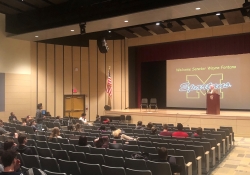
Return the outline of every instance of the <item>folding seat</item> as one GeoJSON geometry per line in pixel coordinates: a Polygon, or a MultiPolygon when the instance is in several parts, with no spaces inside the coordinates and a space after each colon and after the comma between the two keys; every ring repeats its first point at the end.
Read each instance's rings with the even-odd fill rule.
{"type": "Polygon", "coordinates": [[[22,154],[22,158],[24,162],[25,167],[29,168],[33,168],[34,167],[40,169],[41,169],[40,160],[39,162],[39,157],[36,155],[30,155],[22,154]]]}
{"type": "Polygon", "coordinates": [[[227,139],[226,142],[227,150],[228,152],[232,144],[232,135],[230,135],[230,133],[229,129],[218,129],[216,130],[220,132],[221,131],[225,132],[226,138],[227,139]]]}
{"type": "Polygon", "coordinates": [[[148,168],[152,173],[154,175],[170,175],[172,174],[171,169],[169,163],[165,162],[159,162],[147,161],[146,164],[148,168]]]}
{"type": "Polygon", "coordinates": [[[64,134],[64,137],[66,138],[70,138],[75,135],[73,134],[64,134]]]}
{"type": "Polygon", "coordinates": [[[53,138],[47,137],[47,141],[50,142],[54,143],[58,143],[57,138],[53,138]]]}
{"type": "Polygon", "coordinates": [[[136,127],[136,124],[128,124],[128,126],[135,127],[136,127]]]}
{"type": "Polygon", "coordinates": [[[86,153],[86,160],[87,158],[86,162],[92,164],[98,164],[102,165],[105,164],[104,158],[102,154],[92,154],[86,153]]]}
{"type": "Polygon", "coordinates": [[[182,170],[180,173],[180,175],[192,175],[192,166],[191,162],[189,162],[186,164],[183,156],[171,156],[175,158],[176,162],[177,165],[181,166],[182,170]]]}
{"type": "Polygon", "coordinates": [[[162,143],[166,143],[171,144],[169,143],[174,144],[178,144],[178,141],[175,139],[165,139],[163,136],[163,140],[162,143]]]}
{"type": "Polygon", "coordinates": [[[61,144],[61,147],[62,149],[68,151],[66,152],[70,151],[75,152],[76,150],[75,151],[75,146],[71,144],[61,144]]]}
{"type": "Polygon", "coordinates": [[[106,155],[107,153],[105,148],[100,148],[90,147],[90,150],[91,154],[99,154],[106,155]]]}
{"type": "Polygon", "coordinates": [[[44,157],[53,157],[51,152],[49,148],[41,148],[37,147],[36,150],[37,148],[38,154],[39,156],[44,157]]]}
{"type": "Polygon", "coordinates": [[[133,132],[135,134],[144,134],[144,130],[140,129],[134,129],[133,132]]]}
{"type": "Polygon", "coordinates": [[[210,142],[200,142],[196,141],[195,140],[194,145],[201,146],[203,146],[205,152],[209,151],[207,152],[209,152],[209,157],[210,157],[209,159],[210,163],[210,167],[214,167],[215,165],[215,147],[211,147],[211,146],[210,142]]]}
{"type": "Polygon", "coordinates": [[[149,153],[149,160],[154,161],[159,159],[159,158],[158,154],[155,154],[149,153]]]}
{"type": "Polygon", "coordinates": [[[123,140],[123,144],[127,144],[125,143],[128,142],[128,145],[138,145],[137,140],[123,140]]]}
{"type": "Polygon", "coordinates": [[[233,127],[230,127],[220,126],[220,129],[224,130],[226,130],[224,129],[229,130],[230,136],[231,134],[232,140],[231,139],[232,143],[230,141],[230,144],[234,144],[234,136],[233,127]]]}
{"type": "Polygon", "coordinates": [[[123,150],[132,151],[140,151],[138,146],[136,145],[123,145],[123,150]]]}
{"type": "Polygon", "coordinates": [[[124,167],[125,165],[125,163],[123,157],[115,157],[106,155],[104,156],[105,164],[105,165],[113,167],[124,167]]]}
{"type": "Polygon", "coordinates": [[[72,133],[68,130],[61,131],[65,134],[70,134],[72,133]]]}
{"type": "Polygon", "coordinates": [[[125,167],[128,168],[136,170],[148,170],[146,163],[146,161],[142,159],[135,159],[129,158],[125,158],[125,167]]]}
{"type": "Polygon", "coordinates": [[[81,175],[80,169],[77,162],[75,161],[70,161],[58,159],[58,163],[60,167],[61,172],[65,172],[68,175],[81,175]]]}
{"type": "Polygon", "coordinates": [[[126,175],[152,175],[151,171],[149,170],[135,170],[127,168],[126,169],[126,175]]]}
{"type": "Polygon", "coordinates": [[[40,156],[39,158],[41,166],[43,170],[46,170],[54,172],[60,172],[60,169],[56,159],[55,158],[43,157],[40,156]]]}
{"type": "Polygon", "coordinates": [[[61,144],[69,144],[69,142],[67,138],[57,138],[57,142],[61,144]]]}
{"type": "Polygon", "coordinates": [[[148,137],[139,137],[138,139],[138,143],[140,141],[148,141],[148,137]]]}
{"type": "Polygon", "coordinates": [[[86,162],[86,157],[84,153],[82,152],[75,152],[69,151],[68,154],[71,161],[84,162],[86,162]]]}
{"type": "Polygon", "coordinates": [[[35,134],[26,134],[27,138],[28,139],[32,139],[36,141],[37,139],[35,134]]]}
{"type": "Polygon", "coordinates": [[[99,164],[90,164],[81,162],[77,164],[79,165],[82,175],[102,175],[102,172],[101,168],[99,164]]]}
{"type": "Polygon", "coordinates": [[[153,142],[151,143],[155,142],[162,143],[162,138],[153,138],[149,137],[149,139],[148,137],[149,141],[153,142]]]}
{"type": "Polygon", "coordinates": [[[123,142],[123,140],[121,139],[115,139],[111,138],[110,141],[110,143],[118,143],[122,144],[123,142]]]}
{"type": "Polygon", "coordinates": [[[137,153],[142,153],[139,151],[129,151],[125,150],[123,151],[124,157],[125,158],[132,158],[132,154],[137,153]]]}
{"type": "Polygon", "coordinates": [[[91,153],[90,151],[90,147],[88,146],[80,146],[76,145],[75,148],[77,153],[78,152],[91,153]]]}
{"type": "Polygon", "coordinates": [[[123,130],[125,133],[125,134],[129,133],[133,133],[133,129],[131,128],[123,128],[123,130]]]}
{"type": "Polygon", "coordinates": [[[177,150],[175,149],[185,150],[186,146],[183,144],[169,144],[169,147],[174,149],[177,150]]]}
{"type": "Polygon", "coordinates": [[[37,140],[38,141],[47,141],[46,136],[44,135],[38,135],[36,136],[37,140]]]}
{"type": "Polygon", "coordinates": [[[103,175],[113,175],[111,174],[118,175],[126,175],[125,169],[122,167],[111,167],[103,165],[102,164],[102,169],[103,175]]]}
{"type": "Polygon", "coordinates": [[[36,143],[37,147],[44,148],[49,148],[47,142],[45,141],[38,141],[37,139],[36,143]]]}
{"type": "Polygon", "coordinates": [[[157,154],[157,151],[155,147],[152,147],[140,146],[140,151],[142,152],[154,154],[157,154]]]}
{"type": "Polygon", "coordinates": [[[28,146],[29,149],[30,147],[32,154],[33,155],[38,155],[38,154],[37,150],[35,146],[28,146]]]}
{"type": "Polygon", "coordinates": [[[120,143],[110,143],[109,145],[109,149],[123,149],[123,145],[120,143]]]}
{"type": "Polygon", "coordinates": [[[222,139],[221,144],[222,142],[221,148],[222,150],[221,151],[223,154],[224,157],[226,153],[229,149],[229,138],[230,137],[226,136],[226,132],[224,131],[213,131],[211,135],[216,135],[217,134],[221,135],[222,139]]]}
{"type": "Polygon", "coordinates": [[[36,144],[35,140],[31,139],[27,139],[27,141],[26,145],[29,146],[35,146],[36,148],[36,144]]]}
{"type": "Polygon", "coordinates": [[[44,131],[36,131],[36,134],[39,135],[46,135],[46,132],[44,131]]]}
{"type": "Polygon", "coordinates": [[[151,147],[152,146],[152,142],[150,141],[138,141],[138,145],[140,146],[144,146],[151,147]]]}
{"type": "Polygon", "coordinates": [[[47,174],[45,175],[68,175],[66,173],[62,173],[47,171],[49,170],[45,170],[43,171],[47,174]]]}
{"type": "Polygon", "coordinates": [[[47,143],[49,148],[52,150],[53,149],[57,150],[61,150],[61,145],[59,143],[55,143],[49,142],[47,143]]]}
{"type": "Polygon", "coordinates": [[[96,146],[94,144],[94,141],[87,141],[87,144],[91,145],[92,147],[96,146]]]}
{"type": "Polygon", "coordinates": [[[69,139],[69,143],[74,145],[78,145],[79,141],[79,139],[69,139]]]}
{"type": "Polygon", "coordinates": [[[66,150],[56,150],[52,149],[51,152],[52,150],[53,157],[57,159],[57,160],[60,159],[65,160],[69,160],[69,157],[66,150]]]}
{"type": "Polygon", "coordinates": [[[30,126],[25,126],[24,128],[26,133],[31,134],[35,134],[35,133],[32,127],[30,126]]]}
{"type": "Polygon", "coordinates": [[[121,149],[106,149],[107,153],[108,156],[119,157],[124,157],[123,152],[123,150],[121,149]]]}
{"type": "Polygon", "coordinates": [[[160,148],[162,147],[169,148],[169,147],[168,143],[153,143],[153,146],[160,148]]]}
{"type": "Polygon", "coordinates": [[[167,150],[168,155],[175,155],[175,149],[169,148],[167,150]]]}

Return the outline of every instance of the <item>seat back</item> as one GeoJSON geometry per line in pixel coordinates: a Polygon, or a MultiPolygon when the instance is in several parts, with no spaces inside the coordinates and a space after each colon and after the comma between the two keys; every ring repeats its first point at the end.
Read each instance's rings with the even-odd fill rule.
{"type": "Polygon", "coordinates": [[[149,170],[137,170],[126,168],[126,175],[152,175],[151,171],[149,170]]]}
{"type": "Polygon", "coordinates": [[[125,163],[123,157],[115,157],[106,155],[104,156],[105,164],[105,165],[113,167],[124,167],[125,163]]]}
{"type": "Polygon", "coordinates": [[[132,151],[140,151],[138,146],[136,145],[123,145],[123,150],[132,151]]]}
{"type": "Polygon", "coordinates": [[[150,105],[157,105],[157,99],[155,98],[151,98],[150,101],[150,105]]]}
{"type": "Polygon", "coordinates": [[[84,162],[86,162],[86,157],[84,153],[82,152],[75,152],[69,151],[68,154],[71,161],[84,162]]]}
{"type": "Polygon", "coordinates": [[[104,148],[100,148],[90,147],[90,150],[91,154],[99,154],[106,155],[107,153],[106,154],[106,149],[104,148]]]}
{"type": "Polygon", "coordinates": [[[56,159],[55,158],[43,157],[40,156],[39,158],[41,166],[43,170],[47,170],[53,172],[60,172],[60,169],[56,159]]]}
{"type": "Polygon", "coordinates": [[[146,98],[142,98],[141,100],[141,104],[144,105],[148,105],[148,99],[146,98]]]}
{"type": "Polygon", "coordinates": [[[150,141],[138,141],[138,145],[141,146],[151,147],[152,146],[152,142],[150,141]]]}
{"type": "Polygon", "coordinates": [[[45,175],[68,175],[66,173],[62,173],[47,171],[49,170],[45,170],[43,171],[47,174],[45,175]]]}
{"type": "Polygon", "coordinates": [[[125,158],[125,167],[128,168],[136,170],[148,170],[146,163],[146,161],[142,159],[135,159],[129,158],[125,158]]]}
{"type": "Polygon", "coordinates": [[[46,157],[53,157],[51,152],[49,148],[41,148],[37,147],[37,149],[39,156],[46,157]]]}
{"type": "Polygon", "coordinates": [[[100,165],[98,164],[91,164],[80,162],[79,165],[82,175],[102,175],[102,171],[100,165]]]}
{"type": "Polygon", "coordinates": [[[197,164],[195,152],[194,150],[176,150],[176,155],[179,156],[183,156],[185,161],[185,163],[192,162],[192,170],[193,174],[197,174],[197,169],[198,171],[197,166],[197,164]]]}
{"type": "Polygon", "coordinates": [[[141,146],[140,147],[141,152],[144,152],[153,154],[157,154],[157,151],[155,147],[151,147],[141,146]]]}
{"type": "Polygon", "coordinates": [[[61,150],[61,145],[58,143],[56,143],[48,142],[48,145],[50,149],[61,150]]]}
{"type": "Polygon", "coordinates": [[[176,162],[177,165],[181,166],[182,172],[181,170],[180,175],[187,175],[186,166],[185,161],[183,156],[172,156],[175,158],[176,162]]]}
{"type": "Polygon", "coordinates": [[[78,152],[91,153],[90,151],[90,147],[88,146],[80,146],[76,145],[75,148],[77,153],[78,152]]]}
{"type": "Polygon", "coordinates": [[[124,157],[123,152],[123,150],[121,149],[108,149],[107,150],[106,149],[107,153],[108,156],[119,157],[124,157]]]}
{"type": "Polygon", "coordinates": [[[123,153],[124,153],[124,157],[127,158],[132,158],[132,154],[137,153],[141,153],[138,151],[132,151],[124,150],[123,153]]]}
{"type": "Polygon", "coordinates": [[[36,155],[30,155],[22,154],[22,158],[24,162],[25,167],[30,168],[36,167],[35,168],[41,169],[41,166],[39,161],[39,157],[36,155]]]}
{"type": "Polygon", "coordinates": [[[53,157],[57,159],[58,161],[58,159],[65,160],[69,160],[69,157],[66,150],[56,150],[52,149],[52,151],[53,157]]]}
{"type": "Polygon", "coordinates": [[[38,141],[47,141],[46,136],[44,135],[37,135],[36,137],[38,141]]]}
{"type": "Polygon", "coordinates": [[[114,174],[121,175],[126,175],[125,170],[123,167],[111,167],[103,165],[102,164],[102,169],[103,175],[110,175],[114,174]]]}
{"type": "Polygon", "coordinates": [[[76,175],[81,175],[80,169],[77,162],[75,161],[69,161],[58,159],[58,163],[60,167],[61,171],[67,173],[69,175],[71,174],[76,175]]]}
{"type": "Polygon", "coordinates": [[[87,158],[86,162],[92,164],[98,164],[102,165],[105,164],[104,158],[102,154],[92,154],[86,153],[86,160],[87,158]]]}
{"type": "Polygon", "coordinates": [[[68,151],[66,152],[70,151],[75,152],[76,150],[75,151],[75,146],[72,144],[61,144],[62,149],[68,151]]]}
{"type": "Polygon", "coordinates": [[[170,175],[172,174],[171,169],[169,163],[165,162],[159,162],[147,161],[146,163],[148,168],[152,173],[154,175],[164,175],[168,174],[170,175]]]}
{"type": "Polygon", "coordinates": [[[69,142],[67,138],[57,138],[57,142],[61,144],[69,144],[69,142]]]}
{"type": "Polygon", "coordinates": [[[27,139],[27,141],[26,145],[29,146],[35,146],[36,147],[37,146],[35,140],[31,139],[27,139]]]}
{"type": "Polygon", "coordinates": [[[123,149],[123,145],[120,143],[109,143],[109,148],[112,149],[123,149]]]}
{"type": "Polygon", "coordinates": [[[37,147],[44,148],[49,148],[47,142],[45,141],[38,141],[37,139],[36,143],[37,147]]]}

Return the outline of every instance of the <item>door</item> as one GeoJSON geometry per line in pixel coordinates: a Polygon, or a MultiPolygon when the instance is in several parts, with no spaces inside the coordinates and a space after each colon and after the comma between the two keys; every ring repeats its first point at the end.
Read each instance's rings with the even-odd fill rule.
{"type": "Polygon", "coordinates": [[[83,112],[84,114],[85,112],[85,96],[83,95],[64,95],[64,116],[70,116],[75,118],[79,118],[83,112]]]}

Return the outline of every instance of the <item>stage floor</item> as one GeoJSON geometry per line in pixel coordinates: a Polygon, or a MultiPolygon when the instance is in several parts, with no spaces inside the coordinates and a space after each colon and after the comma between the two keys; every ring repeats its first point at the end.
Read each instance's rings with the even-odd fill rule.
{"type": "Polygon", "coordinates": [[[137,123],[137,121],[142,121],[144,125],[150,122],[172,124],[182,123],[185,126],[193,127],[216,128],[220,128],[220,126],[232,126],[234,129],[235,135],[238,136],[250,137],[249,126],[250,128],[250,111],[220,111],[220,115],[216,115],[206,114],[206,110],[188,110],[166,109],[159,109],[156,111],[152,109],[150,111],[146,111],[144,108],[141,112],[140,109],[135,109],[117,110],[115,109],[110,111],[105,111],[104,115],[114,116],[127,115],[131,115],[132,119],[131,123],[137,123]]]}

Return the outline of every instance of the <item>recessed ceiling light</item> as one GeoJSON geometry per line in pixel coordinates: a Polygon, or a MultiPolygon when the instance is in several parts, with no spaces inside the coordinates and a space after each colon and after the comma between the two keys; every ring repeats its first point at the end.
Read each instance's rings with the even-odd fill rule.
{"type": "Polygon", "coordinates": [[[200,10],[202,8],[198,7],[197,6],[196,10],[200,10]]]}
{"type": "Polygon", "coordinates": [[[73,28],[71,31],[72,32],[74,32],[73,28]]]}
{"type": "Polygon", "coordinates": [[[111,33],[110,29],[108,32],[111,33]]]}
{"type": "Polygon", "coordinates": [[[35,36],[37,38],[40,36],[35,36]]]}
{"type": "Polygon", "coordinates": [[[128,22],[128,20],[123,21],[126,22],[128,22]]]}
{"type": "Polygon", "coordinates": [[[156,25],[160,25],[159,21],[158,23],[157,21],[156,25]]]}
{"type": "Polygon", "coordinates": [[[219,14],[221,13],[216,13],[217,16],[221,15],[219,14]]]}

